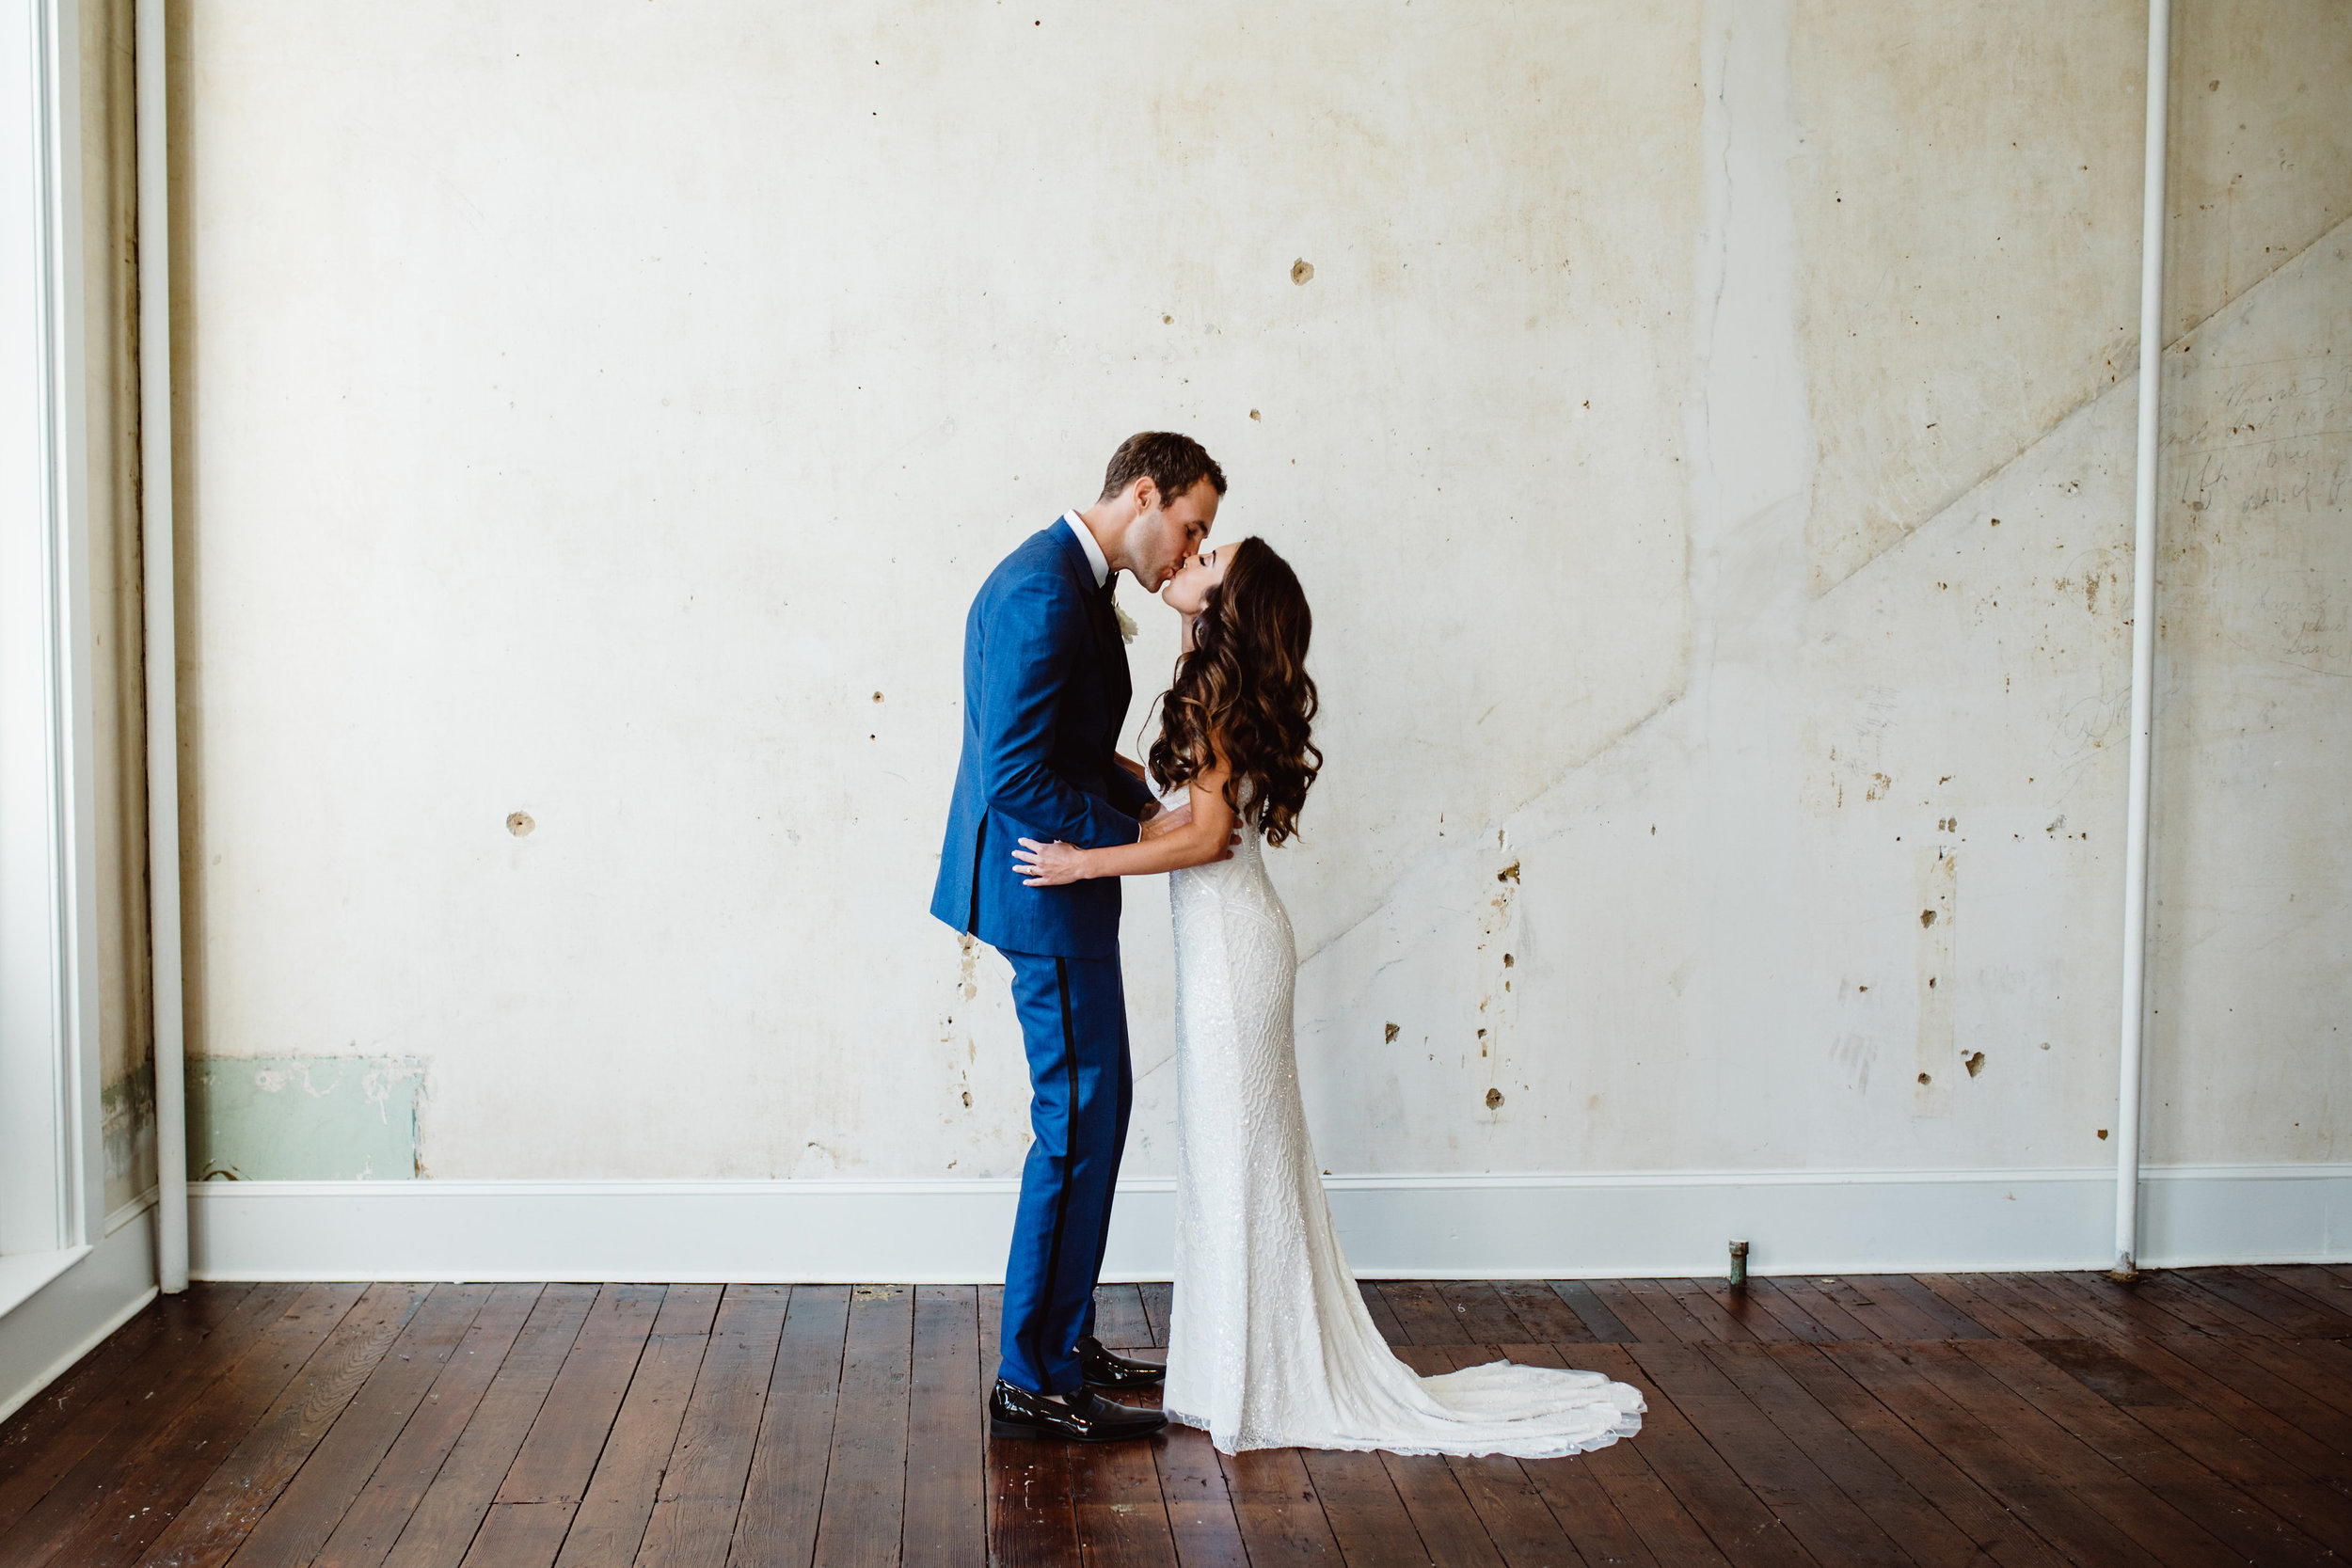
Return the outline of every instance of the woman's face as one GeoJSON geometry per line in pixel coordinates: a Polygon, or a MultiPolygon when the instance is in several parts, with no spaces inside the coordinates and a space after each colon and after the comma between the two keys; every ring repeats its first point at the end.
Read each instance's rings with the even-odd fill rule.
{"type": "Polygon", "coordinates": [[[1187,559],[1168,580],[1161,594],[1164,602],[1185,615],[1198,615],[1203,608],[1209,590],[1222,583],[1225,576],[1224,549],[1210,549],[1187,559]]]}

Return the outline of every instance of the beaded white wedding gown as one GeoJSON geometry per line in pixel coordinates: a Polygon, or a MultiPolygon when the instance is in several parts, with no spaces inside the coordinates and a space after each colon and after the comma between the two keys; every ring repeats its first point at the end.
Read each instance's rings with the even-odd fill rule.
{"type": "Polygon", "coordinates": [[[1172,875],[1179,1114],[1178,1222],[1164,1405],[1169,1419],[1206,1430],[1223,1451],[1285,1447],[1467,1455],[1561,1456],[1605,1446],[1638,1431],[1645,1402],[1638,1390],[1596,1372],[1492,1363],[1423,1379],[1392,1355],[1375,1325],[1335,1236],[1296,1083],[1293,1010],[1296,956],[1289,918],[1264,869],[1260,834],[1247,830],[1232,859],[1172,875]]]}

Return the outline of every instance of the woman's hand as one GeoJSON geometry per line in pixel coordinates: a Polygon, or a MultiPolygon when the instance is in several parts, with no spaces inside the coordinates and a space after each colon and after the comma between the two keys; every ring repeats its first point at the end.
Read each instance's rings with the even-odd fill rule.
{"type": "Polygon", "coordinates": [[[1014,851],[1015,874],[1024,878],[1025,886],[1044,887],[1063,885],[1085,879],[1084,863],[1087,851],[1062,842],[1045,843],[1022,837],[1019,842],[1022,847],[1014,851]]]}

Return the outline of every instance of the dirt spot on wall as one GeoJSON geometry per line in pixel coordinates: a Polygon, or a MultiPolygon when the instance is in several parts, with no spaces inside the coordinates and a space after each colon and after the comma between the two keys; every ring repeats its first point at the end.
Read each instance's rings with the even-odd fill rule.
{"type": "Polygon", "coordinates": [[[1963,1065],[1970,1078],[1976,1078],[1982,1069],[1985,1059],[1984,1053],[1978,1051],[1970,1053],[1963,1058],[1963,1065]]]}
{"type": "Polygon", "coordinates": [[[1520,882],[1520,863],[1516,860],[1497,873],[1496,879],[1499,882],[1505,881],[1516,883],[1520,882]]]}
{"type": "Polygon", "coordinates": [[[1301,259],[1295,261],[1289,272],[1294,284],[1302,286],[1311,281],[1315,273],[1312,264],[1301,259]]]}
{"type": "Polygon", "coordinates": [[[517,811],[509,815],[505,820],[507,831],[514,836],[518,838],[530,835],[535,830],[535,821],[528,813],[517,811]]]}
{"type": "Polygon", "coordinates": [[[1384,1037],[1384,1043],[1394,1043],[1400,1035],[1400,1026],[1391,1022],[1385,1024],[1384,1037]]]}
{"type": "Polygon", "coordinates": [[[1499,1089],[1490,1087],[1485,1098],[1485,1103],[1490,1111],[1499,1109],[1504,1101],[1504,1097],[1499,1089]]]}

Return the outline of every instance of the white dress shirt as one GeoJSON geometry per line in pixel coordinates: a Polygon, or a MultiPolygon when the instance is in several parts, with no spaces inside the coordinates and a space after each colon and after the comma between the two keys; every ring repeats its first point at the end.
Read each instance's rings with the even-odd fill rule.
{"type": "Polygon", "coordinates": [[[1099,590],[1107,580],[1110,569],[1102,547],[1083,520],[1077,508],[1063,513],[1061,519],[1076,536],[1091,567],[1095,583],[1099,590]]]}

